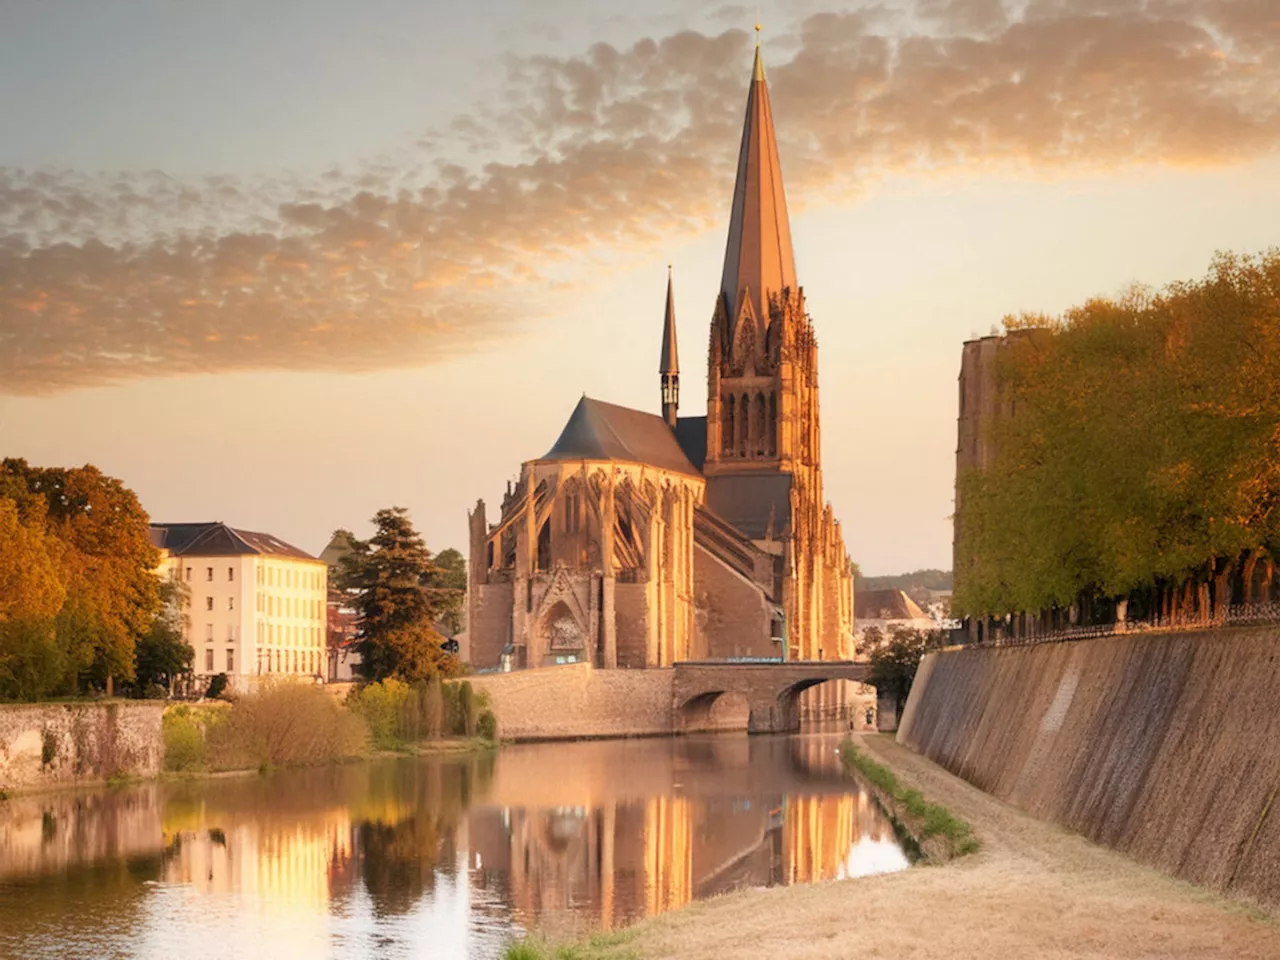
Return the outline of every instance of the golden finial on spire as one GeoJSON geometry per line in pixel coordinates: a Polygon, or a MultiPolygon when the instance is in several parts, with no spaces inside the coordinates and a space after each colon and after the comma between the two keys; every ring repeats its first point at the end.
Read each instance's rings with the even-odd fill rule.
{"type": "Polygon", "coordinates": [[[760,46],[761,38],[762,24],[757,21],[754,28],[757,36],[757,46],[760,46]]]}

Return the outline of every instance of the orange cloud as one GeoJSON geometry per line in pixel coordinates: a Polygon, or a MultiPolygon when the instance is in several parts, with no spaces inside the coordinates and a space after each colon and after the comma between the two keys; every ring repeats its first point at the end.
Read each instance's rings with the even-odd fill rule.
{"type": "MultiPolygon", "coordinates": [[[[473,348],[531,316],[574,276],[573,264],[597,252],[645,245],[709,226],[726,200],[740,127],[750,40],[742,30],[713,36],[684,32],[619,49],[600,43],[575,56],[513,59],[504,97],[419,140],[467,156],[496,158],[477,166],[422,153],[304,182],[285,176],[258,182],[224,177],[187,185],[158,173],[135,177],[0,170],[0,391],[35,392],[149,376],[244,369],[357,370],[433,362],[473,348]]],[[[1034,177],[1139,164],[1226,164],[1256,157],[1280,147],[1280,22],[1274,0],[1030,0],[1016,16],[999,0],[920,0],[908,11],[884,4],[809,16],[771,46],[794,54],[769,68],[790,191],[797,203],[846,195],[887,172],[956,173],[997,170],[1034,177]]]]}

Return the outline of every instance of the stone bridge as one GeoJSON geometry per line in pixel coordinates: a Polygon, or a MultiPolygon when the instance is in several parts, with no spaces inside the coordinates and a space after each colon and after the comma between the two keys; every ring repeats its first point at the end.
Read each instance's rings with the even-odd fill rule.
{"type": "Polygon", "coordinates": [[[791,733],[799,730],[798,696],[806,689],[829,680],[841,679],[865,683],[870,671],[869,664],[850,661],[735,662],[730,661],[691,661],[675,663],[673,686],[673,725],[676,730],[696,730],[708,725],[712,705],[724,694],[741,694],[749,705],[748,732],[753,733],[791,733]]]}

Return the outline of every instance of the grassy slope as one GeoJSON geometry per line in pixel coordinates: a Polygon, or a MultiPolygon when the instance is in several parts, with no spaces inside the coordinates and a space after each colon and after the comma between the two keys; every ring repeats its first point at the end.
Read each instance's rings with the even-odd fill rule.
{"type": "Polygon", "coordinates": [[[983,842],[980,851],[944,865],[838,883],[745,891],[693,905],[559,952],[531,945],[517,947],[509,960],[638,960],[767,957],[771,960],[832,960],[856,956],[862,960],[959,960],[998,957],[1171,960],[1276,960],[1280,955],[1278,915],[1231,901],[1163,875],[1051,825],[1044,824],[984,794],[883,736],[858,737],[859,750],[892,771],[899,786],[919,791],[969,823],[983,842]]]}

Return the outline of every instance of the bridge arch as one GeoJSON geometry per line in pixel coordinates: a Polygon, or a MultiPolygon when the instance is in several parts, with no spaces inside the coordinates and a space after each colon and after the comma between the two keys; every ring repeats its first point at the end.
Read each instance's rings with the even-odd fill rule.
{"type": "Polygon", "coordinates": [[[733,690],[709,690],[694,695],[677,706],[674,717],[676,729],[686,733],[743,730],[749,727],[750,703],[742,692],[733,690]]]}
{"type": "Polygon", "coordinates": [[[806,690],[830,680],[842,679],[866,683],[869,668],[867,664],[848,661],[734,662],[730,661],[699,661],[674,664],[673,699],[673,726],[680,730],[704,728],[714,705],[729,693],[741,695],[748,704],[748,731],[754,733],[788,733],[799,731],[799,697],[806,690]]]}

